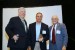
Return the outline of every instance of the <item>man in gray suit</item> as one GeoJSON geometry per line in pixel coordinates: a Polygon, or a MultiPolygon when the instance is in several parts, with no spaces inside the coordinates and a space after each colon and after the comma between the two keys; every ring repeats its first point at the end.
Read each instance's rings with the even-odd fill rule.
{"type": "Polygon", "coordinates": [[[49,46],[49,50],[66,50],[68,39],[67,30],[65,24],[59,23],[58,20],[59,22],[58,16],[54,15],[53,17],[52,15],[52,24],[54,25],[50,26],[49,31],[50,29],[50,39],[49,37],[50,42],[49,46]]]}

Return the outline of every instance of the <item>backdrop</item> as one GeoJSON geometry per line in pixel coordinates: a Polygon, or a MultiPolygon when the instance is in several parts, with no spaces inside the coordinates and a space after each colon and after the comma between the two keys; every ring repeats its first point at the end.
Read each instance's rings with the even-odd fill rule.
{"type": "MultiPolygon", "coordinates": [[[[25,18],[27,22],[28,27],[29,25],[30,24],[36,21],[36,17],[35,17],[37,12],[41,12],[43,15],[43,17],[42,22],[46,23],[49,27],[53,24],[51,22],[51,18],[53,15],[57,15],[59,18],[59,22],[62,23],[62,6],[60,5],[56,5],[54,6],[50,6],[36,7],[31,7],[25,8],[26,10],[26,14],[25,18]]],[[[2,42],[2,50],[10,50],[7,48],[8,38],[9,38],[5,31],[5,27],[6,27],[11,17],[17,16],[18,14],[18,8],[3,8],[3,34],[2,39],[3,37],[2,42]]],[[[47,43],[47,49],[49,49],[49,43],[47,43]]]]}

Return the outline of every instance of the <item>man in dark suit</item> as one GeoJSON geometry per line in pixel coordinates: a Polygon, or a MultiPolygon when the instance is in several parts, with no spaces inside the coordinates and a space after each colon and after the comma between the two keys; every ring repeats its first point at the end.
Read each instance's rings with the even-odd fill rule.
{"type": "Polygon", "coordinates": [[[27,27],[27,23],[25,19],[24,20],[25,15],[25,11],[24,7],[20,7],[18,10],[18,16],[14,17],[11,18],[8,24],[5,29],[7,34],[9,37],[8,44],[8,48],[9,46],[10,50],[26,50],[27,48],[28,42],[27,29],[28,31],[27,27]]]}
{"type": "Polygon", "coordinates": [[[43,17],[42,13],[38,12],[36,15],[36,22],[33,23],[29,25],[29,31],[30,43],[29,41],[31,48],[31,50],[46,50],[46,42],[49,36],[49,34],[48,36],[49,32],[48,25],[47,25],[43,23],[42,22],[42,17],[43,17]]]}

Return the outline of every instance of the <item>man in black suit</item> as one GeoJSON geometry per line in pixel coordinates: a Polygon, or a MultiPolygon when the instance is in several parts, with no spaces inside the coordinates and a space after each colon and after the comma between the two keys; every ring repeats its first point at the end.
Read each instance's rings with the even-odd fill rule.
{"type": "Polygon", "coordinates": [[[27,48],[28,42],[28,38],[27,34],[28,36],[27,32],[28,28],[27,30],[27,23],[25,19],[24,20],[25,14],[26,13],[24,7],[20,7],[18,10],[18,16],[14,17],[11,18],[8,24],[5,29],[7,34],[9,37],[8,44],[8,48],[9,46],[10,50],[26,50],[27,48]]]}
{"type": "Polygon", "coordinates": [[[43,17],[42,13],[38,12],[36,15],[36,22],[33,23],[29,25],[29,31],[30,43],[29,41],[31,48],[31,50],[46,50],[46,42],[49,37],[48,33],[49,35],[48,25],[47,25],[43,23],[42,22],[42,17],[43,17]]]}

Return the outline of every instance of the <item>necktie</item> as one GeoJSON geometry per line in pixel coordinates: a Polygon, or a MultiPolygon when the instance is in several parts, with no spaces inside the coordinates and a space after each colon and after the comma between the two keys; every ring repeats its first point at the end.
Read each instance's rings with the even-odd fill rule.
{"type": "Polygon", "coordinates": [[[23,20],[23,24],[25,29],[25,32],[27,32],[27,28],[26,25],[25,20],[23,20]]]}
{"type": "Polygon", "coordinates": [[[56,41],[55,38],[55,28],[53,26],[52,35],[52,42],[54,45],[56,41]]]}

